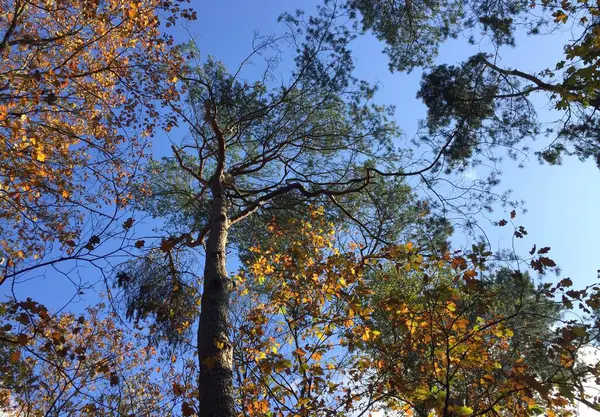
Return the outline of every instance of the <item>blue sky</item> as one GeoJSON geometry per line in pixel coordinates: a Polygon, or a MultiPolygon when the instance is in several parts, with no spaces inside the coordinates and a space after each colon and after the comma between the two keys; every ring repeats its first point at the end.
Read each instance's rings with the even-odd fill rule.
{"type": "MultiPolygon", "coordinates": [[[[551,253],[562,269],[562,275],[571,277],[577,285],[586,285],[596,280],[596,270],[600,268],[600,256],[596,241],[600,233],[600,216],[596,215],[600,202],[600,172],[591,161],[583,163],[575,158],[567,158],[561,167],[541,166],[533,156],[522,170],[508,159],[502,167],[503,175],[500,190],[513,189],[513,197],[526,200],[527,214],[519,214],[516,221],[527,228],[529,235],[516,248],[522,254],[534,244],[553,247],[551,253]]],[[[234,69],[251,51],[251,42],[255,32],[265,35],[282,32],[283,28],[276,19],[284,11],[292,11],[299,6],[298,2],[266,0],[251,2],[228,0],[213,2],[195,0],[191,5],[198,11],[198,20],[175,29],[177,41],[185,41],[193,36],[204,58],[211,55],[224,62],[228,68],[234,69]]],[[[358,38],[353,48],[357,65],[356,76],[381,85],[377,96],[378,102],[397,105],[397,122],[409,137],[415,132],[418,120],[424,116],[425,106],[415,98],[420,83],[420,71],[409,74],[390,73],[387,68],[387,58],[381,51],[383,46],[371,36],[358,38]]],[[[534,72],[543,69],[547,64],[558,61],[561,54],[561,41],[571,39],[569,33],[548,37],[533,37],[519,36],[517,49],[507,48],[502,51],[502,64],[534,72]]],[[[37,279],[17,288],[17,294],[55,302],[50,304],[58,305],[72,297],[65,281],[50,272],[45,280],[37,279]]],[[[474,46],[459,38],[442,45],[438,63],[456,63],[481,50],[487,51],[489,47],[485,42],[474,46]]],[[[508,247],[511,243],[511,230],[492,226],[486,219],[482,218],[481,226],[487,234],[494,249],[508,247]]],[[[164,135],[158,134],[153,147],[155,155],[159,156],[169,152],[169,141],[164,135]]],[[[542,119],[550,120],[553,116],[542,96],[537,99],[542,108],[540,115],[542,119]]],[[[501,208],[488,216],[488,220],[497,220],[507,216],[501,208]]],[[[177,129],[169,135],[175,142],[185,132],[177,129]]],[[[318,2],[312,0],[303,2],[301,6],[309,10],[318,2]]],[[[468,241],[458,232],[454,242],[460,245],[468,241]]],[[[83,269],[84,278],[95,275],[96,271],[83,269]]],[[[479,175],[476,169],[471,175],[479,175]]]]}

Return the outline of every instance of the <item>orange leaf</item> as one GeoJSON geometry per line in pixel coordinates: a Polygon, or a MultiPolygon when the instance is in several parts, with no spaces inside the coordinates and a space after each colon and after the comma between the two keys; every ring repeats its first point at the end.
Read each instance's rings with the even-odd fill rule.
{"type": "Polygon", "coordinates": [[[17,350],[16,350],[12,352],[10,356],[10,362],[14,364],[18,363],[20,361],[21,357],[21,352],[17,350]]]}

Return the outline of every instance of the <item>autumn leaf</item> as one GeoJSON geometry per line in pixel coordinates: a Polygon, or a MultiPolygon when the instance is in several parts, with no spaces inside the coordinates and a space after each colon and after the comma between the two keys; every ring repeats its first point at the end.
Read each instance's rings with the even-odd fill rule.
{"type": "Polygon", "coordinates": [[[468,280],[471,279],[475,278],[477,276],[477,272],[474,270],[470,269],[470,270],[465,271],[463,275],[464,275],[464,278],[468,280]]]}
{"type": "Polygon", "coordinates": [[[264,360],[260,362],[259,367],[262,372],[266,375],[268,375],[273,371],[274,367],[273,365],[275,365],[269,360],[264,360]]]}
{"type": "Polygon", "coordinates": [[[561,10],[559,10],[553,13],[554,21],[554,22],[559,23],[566,23],[568,16],[561,10]]]}
{"type": "Polygon", "coordinates": [[[126,230],[130,229],[133,226],[134,220],[133,218],[129,218],[123,223],[122,227],[126,230]]]}
{"type": "Polygon", "coordinates": [[[15,364],[19,362],[21,358],[21,352],[18,350],[14,350],[10,355],[10,359],[11,363],[15,364]]]}
{"type": "Polygon", "coordinates": [[[43,153],[45,152],[41,150],[37,150],[35,154],[35,157],[37,161],[42,162],[46,161],[47,157],[46,153],[43,153]]]}
{"type": "Polygon", "coordinates": [[[294,353],[302,357],[307,355],[306,351],[301,348],[298,348],[294,350],[294,353]]]}
{"type": "Polygon", "coordinates": [[[539,260],[545,267],[555,267],[556,265],[556,263],[551,259],[547,257],[540,257],[539,260]]]}
{"type": "Polygon", "coordinates": [[[175,244],[175,242],[169,239],[163,239],[160,244],[160,247],[161,251],[165,252],[169,252],[174,246],[175,244]]]}
{"type": "Polygon", "coordinates": [[[22,346],[26,346],[27,345],[29,341],[29,337],[25,334],[24,333],[20,333],[17,337],[17,343],[22,346]]]}
{"type": "Polygon", "coordinates": [[[572,287],[573,285],[573,281],[569,278],[564,278],[559,282],[559,286],[562,287],[572,287]]]}
{"type": "Polygon", "coordinates": [[[94,249],[96,245],[100,243],[100,239],[98,236],[94,235],[89,239],[89,240],[87,244],[83,247],[91,251],[92,250],[94,249]]]}
{"type": "Polygon", "coordinates": [[[183,416],[186,417],[192,416],[194,414],[194,410],[190,405],[188,402],[183,402],[181,407],[182,413],[183,416]]]}
{"type": "Polygon", "coordinates": [[[113,386],[117,386],[119,383],[119,376],[114,372],[112,372],[110,376],[110,385],[113,386]]]}

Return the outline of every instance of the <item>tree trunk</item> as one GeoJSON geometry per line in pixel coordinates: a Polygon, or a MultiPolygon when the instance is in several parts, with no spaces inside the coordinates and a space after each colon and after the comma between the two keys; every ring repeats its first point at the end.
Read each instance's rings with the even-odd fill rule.
{"type": "Polygon", "coordinates": [[[223,196],[223,187],[219,180],[213,179],[211,186],[213,197],[206,251],[203,291],[201,305],[200,322],[198,332],[198,355],[200,371],[199,386],[200,417],[234,417],[235,413],[233,394],[233,363],[232,346],[229,340],[229,298],[231,285],[227,276],[226,265],[226,248],[229,225],[228,210],[227,204],[223,196]]]}

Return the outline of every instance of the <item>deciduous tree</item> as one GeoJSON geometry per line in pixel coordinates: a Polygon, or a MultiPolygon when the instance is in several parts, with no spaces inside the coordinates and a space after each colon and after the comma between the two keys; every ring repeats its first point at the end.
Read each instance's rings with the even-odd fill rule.
{"type": "MultiPolygon", "coordinates": [[[[363,258],[357,249],[338,247],[334,226],[326,223],[317,208],[309,221],[291,221],[298,227],[285,235],[279,227],[271,227],[274,246],[254,248],[258,256],[238,277],[236,299],[239,305],[234,343],[237,396],[242,415],[353,415],[383,409],[405,415],[454,417],[459,416],[537,415],[574,416],[576,403],[583,402],[597,409],[593,392],[584,391],[585,382],[598,376],[597,365],[585,361],[585,351],[598,333],[598,324],[594,316],[599,294],[596,286],[577,291],[571,289],[572,282],[568,279],[534,288],[528,278],[517,271],[488,275],[482,253],[431,255],[423,256],[413,243],[392,246],[374,256],[363,258]],[[583,317],[570,310],[572,300],[581,301],[583,317]]],[[[546,248],[531,258],[534,264],[547,253],[546,248]]]]}
{"type": "Polygon", "coordinates": [[[7,302],[0,305],[1,320],[0,333],[0,356],[2,360],[0,382],[1,411],[7,415],[18,417],[59,415],[94,416],[129,416],[133,415],[162,416],[178,415],[178,404],[181,399],[174,395],[167,383],[183,385],[185,372],[179,372],[169,358],[159,360],[155,350],[146,345],[144,333],[117,326],[117,316],[106,314],[102,305],[88,308],[85,314],[78,316],[71,314],[53,314],[40,304],[29,299],[22,302],[7,302]]]}
{"type": "Polygon", "coordinates": [[[51,242],[57,242],[70,254],[89,243],[79,236],[82,229],[84,213],[110,217],[102,208],[123,206],[128,200],[128,184],[136,169],[137,161],[144,156],[147,136],[152,134],[156,126],[172,126],[173,119],[161,117],[160,104],[177,98],[174,84],[179,60],[171,53],[172,39],[161,33],[161,14],[166,14],[169,26],[177,17],[194,18],[192,11],[181,8],[181,1],[145,0],[139,1],[103,0],[88,1],[4,0],[0,2],[0,155],[3,164],[0,170],[0,258],[7,269],[22,260],[38,257],[51,249],[51,242]]]}

